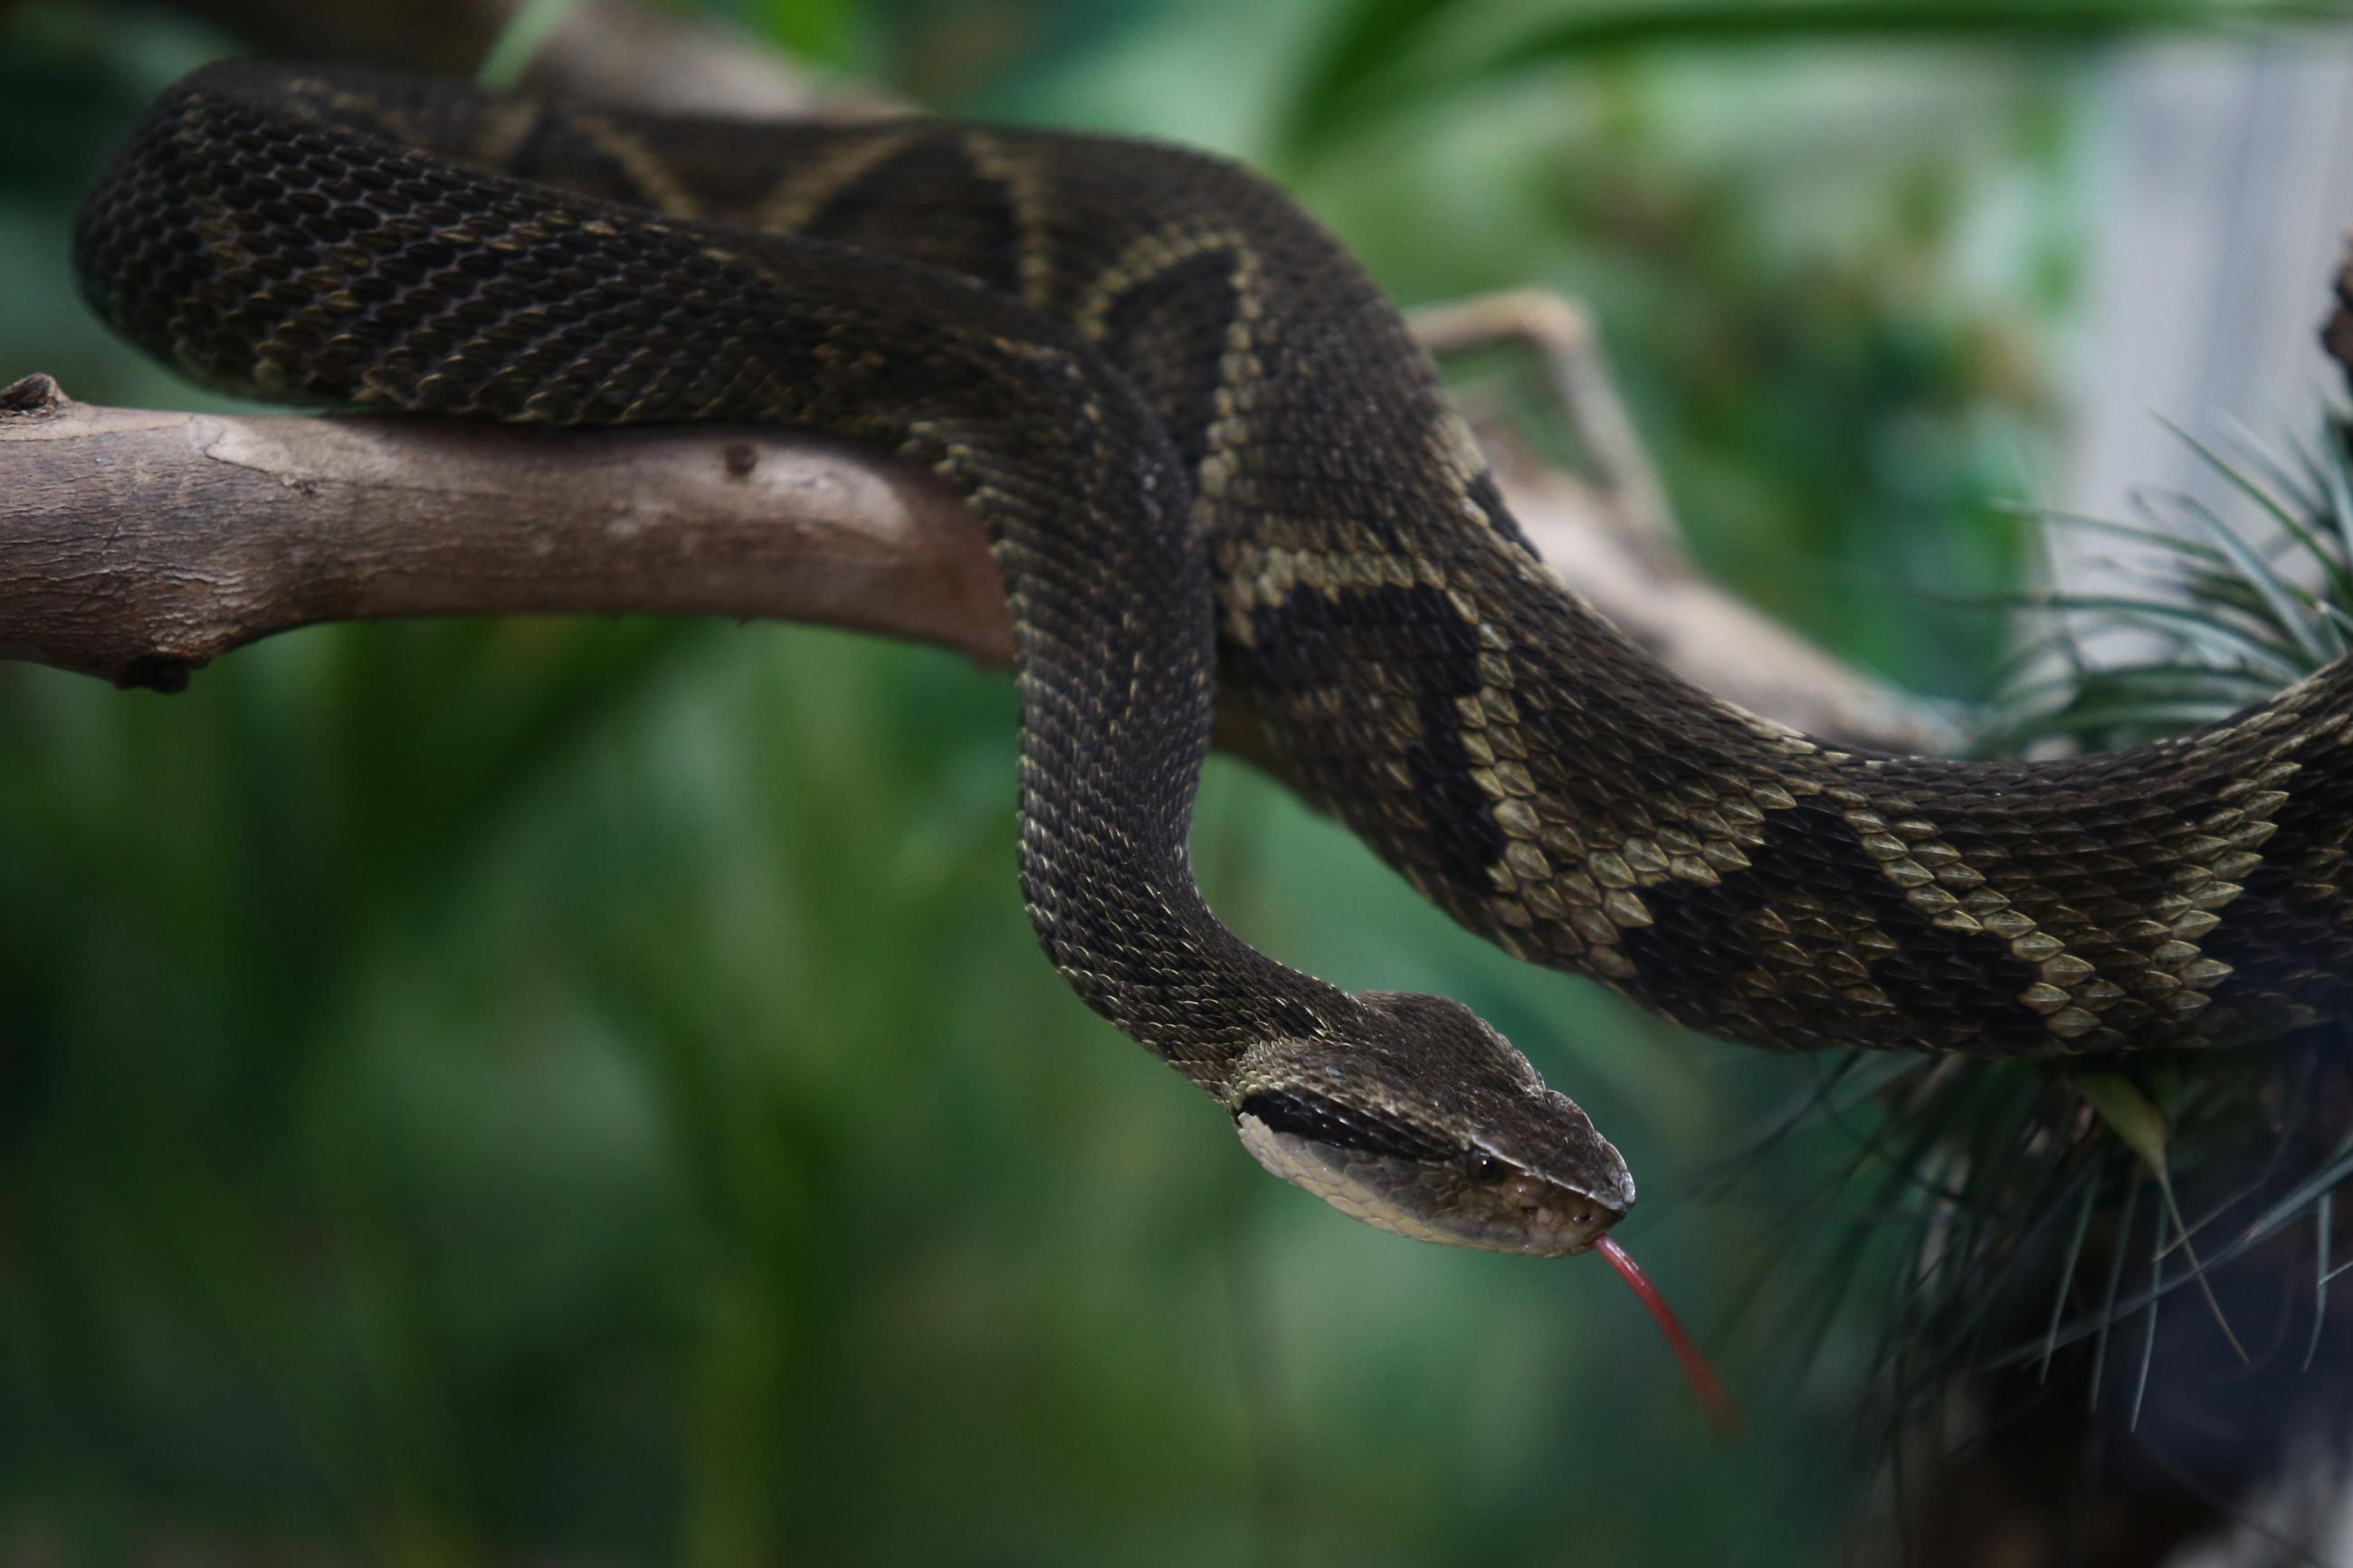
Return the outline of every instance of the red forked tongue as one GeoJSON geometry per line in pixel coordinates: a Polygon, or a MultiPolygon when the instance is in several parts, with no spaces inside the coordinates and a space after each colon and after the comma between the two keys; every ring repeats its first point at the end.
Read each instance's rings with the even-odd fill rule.
{"type": "Polygon", "coordinates": [[[1744,1426],[1737,1408],[1656,1287],[1649,1279],[1615,1239],[1604,1235],[1593,1246],[1628,1284],[1659,1324],[1683,1370],[1712,1429],[1723,1439],[1738,1437],[1744,1426]]]}

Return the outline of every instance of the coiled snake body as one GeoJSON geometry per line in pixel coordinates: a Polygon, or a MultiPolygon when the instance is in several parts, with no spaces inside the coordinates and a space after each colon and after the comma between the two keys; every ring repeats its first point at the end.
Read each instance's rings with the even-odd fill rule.
{"type": "Polygon", "coordinates": [[[1020,857],[1028,905],[1050,958],[1088,1004],[1224,1103],[1262,1163],[1376,1224],[1438,1240],[1546,1254],[1588,1247],[1633,1200],[1617,1152],[1502,1038],[1459,1005],[1429,996],[1345,994],[1269,960],[1219,925],[1194,888],[1186,840],[1218,682],[1249,699],[1281,770],[1457,920],[1524,959],[1592,974],[1683,1023],[1757,1044],[2021,1055],[2236,1044],[2345,1011],[2353,967],[2353,670],[2340,663],[2227,723],[2157,745],[2063,763],[1966,763],[1841,752],[1711,698],[1668,674],[1564,590],[1532,552],[1401,319],[1342,249],[1276,190],[1235,167],[1165,146],[913,120],[846,126],[699,121],[486,96],[448,83],[241,64],[203,70],[164,98],[88,204],[76,241],[86,291],[117,329],[205,381],[275,398],[557,425],[754,418],[819,426],[892,448],[945,475],[987,526],[1017,624],[1023,716],[1020,857]]]}

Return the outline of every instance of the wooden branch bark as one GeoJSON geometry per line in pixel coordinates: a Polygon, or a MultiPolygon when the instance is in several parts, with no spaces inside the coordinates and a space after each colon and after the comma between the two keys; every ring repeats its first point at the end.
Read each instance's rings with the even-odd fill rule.
{"type": "Polygon", "coordinates": [[[987,664],[1010,660],[1012,635],[993,560],[959,499],[929,474],[811,434],[750,426],[538,432],[455,421],[189,415],[104,408],[70,402],[47,376],[0,390],[0,655],[143,686],[177,686],[194,668],[260,636],[322,621],[406,616],[544,613],[732,614],[839,625],[957,647],[987,664]]]}
{"type": "MultiPolygon", "coordinates": [[[[951,491],[924,471],[808,433],[743,426],[539,432],[444,420],[169,414],[82,405],[37,375],[0,391],[0,655],[141,686],[174,688],[200,665],[260,636],[323,621],[406,616],[545,613],[728,615],[823,623],[934,643],[997,666],[1011,658],[1011,630],[983,533],[951,491]]],[[[1935,715],[1852,670],[1698,580],[1662,574],[1622,532],[1597,522],[1593,498],[1565,477],[1514,463],[1504,469],[1517,515],[1574,586],[1688,677],[1746,705],[1852,742],[1919,750],[1952,739],[1935,715]]]]}

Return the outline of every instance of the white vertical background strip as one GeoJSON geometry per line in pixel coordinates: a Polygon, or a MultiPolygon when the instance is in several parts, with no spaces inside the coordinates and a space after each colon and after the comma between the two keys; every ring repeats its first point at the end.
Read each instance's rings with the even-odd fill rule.
{"type": "MultiPolygon", "coordinates": [[[[2240,521],[2247,510],[2158,419],[2162,414],[2211,445],[2226,445],[2233,419],[2269,441],[2306,434],[2323,398],[2339,395],[2342,382],[2316,337],[2353,219],[2353,43],[2341,31],[2252,42],[2150,45],[2118,51],[2096,96],[2088,198],[2096,202],[2087,281],[2088,318],[2067,372],[2076,416],[2062,506],[2126,519],[2136,489],[2185,489],[2240,521]]],[[[2054,542],[2065,586],[2092,593],[2120,585],[2105,558],[2116,546],[2063,534],[2054,542]]]]}

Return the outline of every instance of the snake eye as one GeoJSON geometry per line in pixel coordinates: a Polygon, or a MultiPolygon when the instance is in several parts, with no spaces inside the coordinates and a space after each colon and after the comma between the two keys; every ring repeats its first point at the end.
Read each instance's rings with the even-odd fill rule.
{"type": "Polygon", "coordinates": [[[1473,1181],[1482,1184],[1492,1185],[1502,1181],[1508,1173],[1508,1166],[1501,1159],[1482,1152],[1472,1155],[1467,1163],[1468,1173],[1473,1181]]]}

